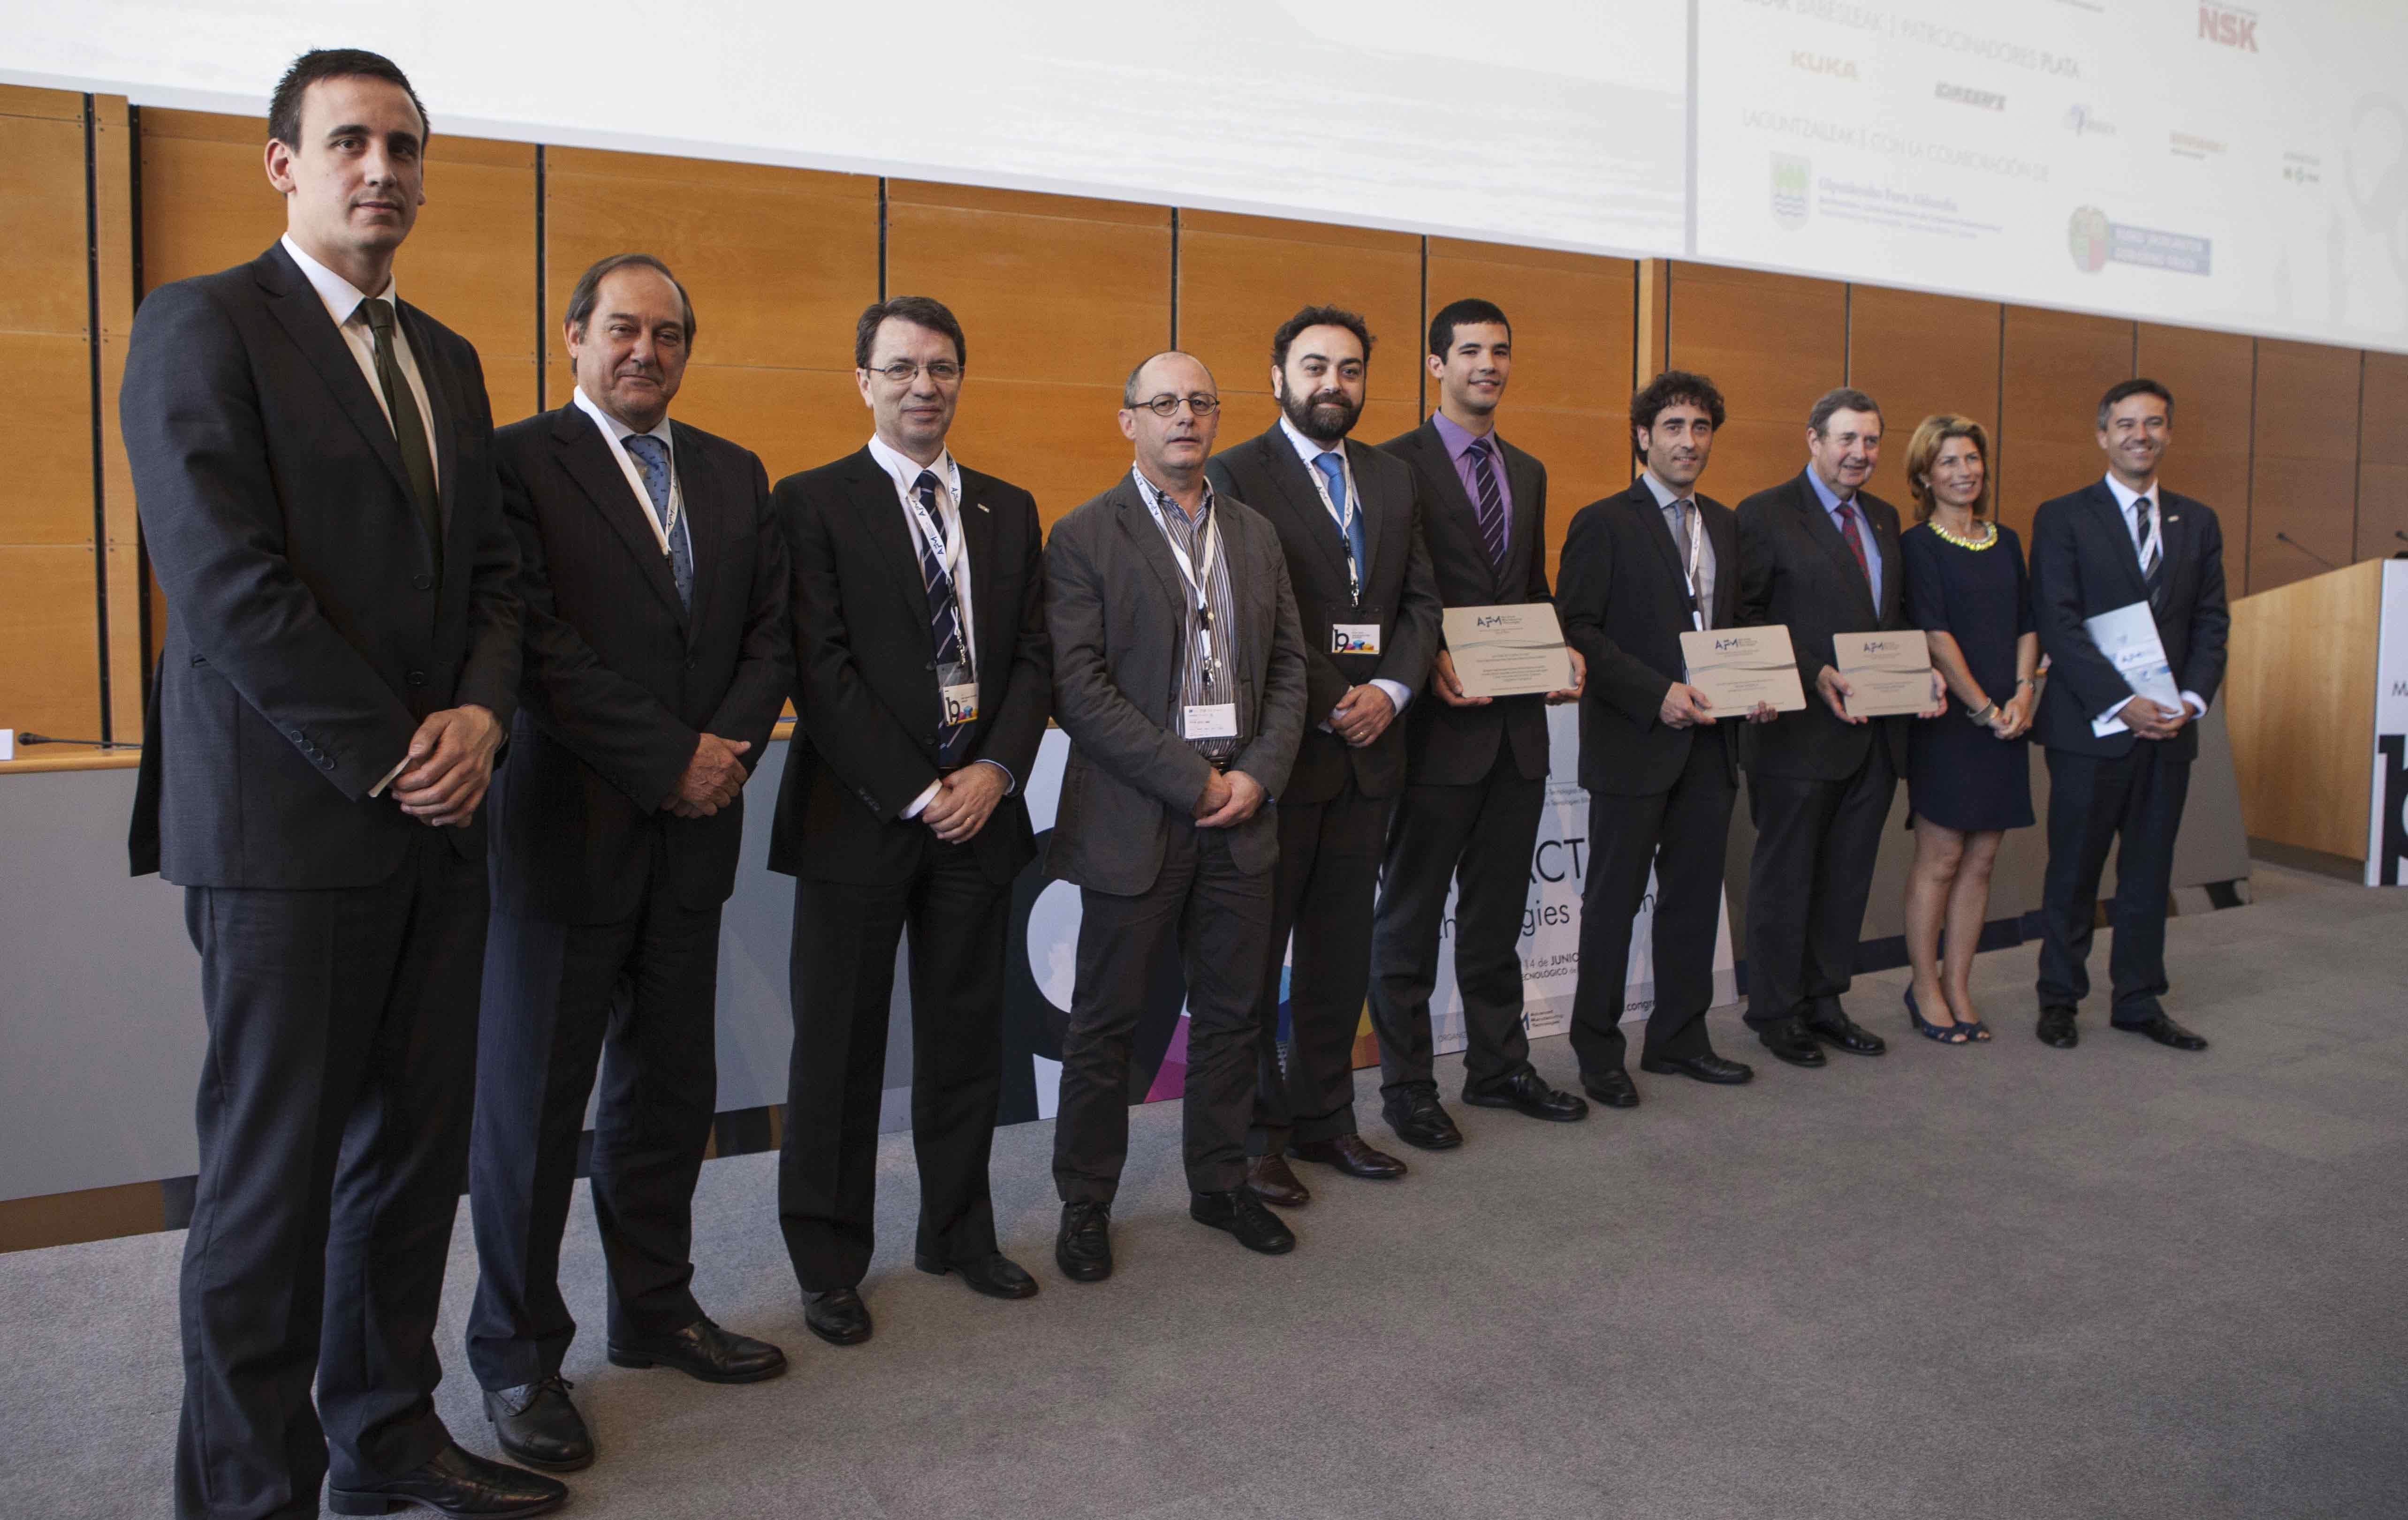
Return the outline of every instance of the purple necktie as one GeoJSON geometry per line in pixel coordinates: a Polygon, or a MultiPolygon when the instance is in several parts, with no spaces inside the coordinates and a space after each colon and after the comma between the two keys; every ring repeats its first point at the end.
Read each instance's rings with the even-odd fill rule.
{"type": "Polygon", "coordinates": [[[1490,456],[1491,443],[1486,438],[1474,439],[1469,446],[1478,493],[1477,514],[1482,535],[1496,570],[1502,574],[1506,564],[1507,517],[1501,491],[1490,456]]]}

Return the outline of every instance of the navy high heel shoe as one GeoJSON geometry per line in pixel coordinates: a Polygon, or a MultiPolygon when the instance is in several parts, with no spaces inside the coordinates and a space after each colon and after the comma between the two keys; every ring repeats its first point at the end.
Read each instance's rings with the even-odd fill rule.
{"type": "Polygon", "coordinates": [[[1936,1025],[1928,1022],[1921,1015],[1912,986],[1905,991],[1904,1002],[1915,1031],[1927,1038],[1938,1042],[1962,1044],[1971,1038],[1963,1027],[1953,1024],[1946,1026],[1936,1025]]]}

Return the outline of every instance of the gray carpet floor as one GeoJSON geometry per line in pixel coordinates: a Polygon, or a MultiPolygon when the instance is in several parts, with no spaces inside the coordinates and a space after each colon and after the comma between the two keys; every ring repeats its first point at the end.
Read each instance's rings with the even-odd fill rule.
{"type": "MultiPolygon", "coordinates": [[[[566,1253],[570,1300],[589,1324],[567,1366],[604,1455],[573,1482],[572,1513],[586,1516],[1105,1517],[1199,1520],[1514,1515],[1689,1517],[2358,1517],[2408,1514],[2408,1323],[2399,1288],[2408,1235],[2408,898],[2260,866],[2255,906],[2173,922],[2174,1011],[2215,1042],[2194,1056],[2109,1031],[2094,1008],[2078,1052],[2049,1051],[2030,1038],[2032,947],[1983,955],[1976,985],[2000,1038],[1987,1048],[1942,1048],[1907,1034],[1896,972],[1860,979],[1851,1011],[1891,1040],[1890,1054],[1804,1072],[1759,1059],[1757,1082],[1736,1091],[1642,1076],[1643,1107],[1560,1126],[1458,1107],[1469,1143],[1383,1185],[1301,1168],[1316,1190],[1293,1256],[1263,1259],[1185,1220],[1174,1104],[1139,1111],[1108,1284],[1071,1285],[1051,1265],[1050,1123],[998,1133],[994,1179],[1006,1245],[1044,1282],[1035,1301],[998,1305],[909,1265],[915,1186],[907,1136],[882,1147],[882,1238],[867,1291],[880,1331],[866,1346],[833,1350],[806,1333],[773,1221],[773,1157],[732,1157],[707,1166],[697,1210],[700,1297],[725,1324],[783,1343],[795,1367],[777,1383],[724,1389],[603,1362],[598,1252],[581,1199],[566,1253]]],[[[0,1257],[0,1515],[164,1515],[179,1389],[173,1233],[0,1257]]],[[[464,1213],[446,1301],[442,1412],[466,1445],[493,1451],[457,1347],[475,1266],[464,1213]]],[[[1721,1049],[1761,1055],[1728,1012],[1713,1016],[1721,1049]]],[[[1552,1079],[1573,1079],[1559,1039],[1535,1053],[1552,1079]]],[[[1357,1086],[1375,1133],[1376,1083],[1357,1086]]]]}

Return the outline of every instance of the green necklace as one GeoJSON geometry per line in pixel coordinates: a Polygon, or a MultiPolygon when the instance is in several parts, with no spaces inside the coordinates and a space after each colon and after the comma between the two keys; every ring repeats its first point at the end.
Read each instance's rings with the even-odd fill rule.
{"type": "Polygon", "coordinates": [[[2000,539],[1995,524],[1985,523],[1982,524],[1986,530],[1986,536],[1978,540],[1961,537],[1946,529],[1935,518],[1928,521],[1928,525],[1935,536],[1946,542],[1971,552],[1983,552],[1994,547],[2000,539]]]}

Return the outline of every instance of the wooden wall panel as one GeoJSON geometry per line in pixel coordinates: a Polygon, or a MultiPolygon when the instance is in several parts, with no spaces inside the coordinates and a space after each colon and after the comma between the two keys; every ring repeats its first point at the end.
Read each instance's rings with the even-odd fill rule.
{"type": "Polygon", "coordinates": [[[1238,396],[1269,396],[1269,340],[1281,323],[1308,304],[1335,304],[1362,313],[1374,337],[1367,410],[1354,435],[1377,443],[1402,428],[1380,429],[1388,418],[1374,419],[1372,408],[1392,413],[1400,407],[1410,427],[1420,404],[1423,338],[1421,240],[1412,235],[1200,211],[1182,211],[1178,240],[1177,344],[1205,363],[1233,411],[1223,422],[1222,445],[1235,443],[1276,421],[1276,409],[1253,405],[1235,414],[1238,396]]]}
{"type": "Polygon", "coordinates": [[[890,294],[924,294],[945,302],[964,323],[970,371],[952,443],[963,461],[1031,490],[1047,524],[1110,484],[1129,464],[1131,453],[1114,421],[1129,367],[1170,344],[1172,228],[1168,208],[895,180],[888,187],[887,287],[890,294]]]}
{"type": "Polygon", "coordinates": [[[1995,464],[1998,433],[2001,308],[1999,304],[1858,285],[1849,287],[1848,382],[1868,393],[1882,406],[1885,423],[1883,459],[1872,490],[1896,506],[1907,523],[1914,519],[1913,493],[1907,471],[1909,444],[1922,419],[1946,411],[1969,416],[1991,431],[1995,464]]]}
{"type": "MultiPolygon", "coordinates": [[[[1813,402],[1846,378],[1846,287],[1836,282],[1675,262],[1669,276],[1669,351],[1672,366],[1706,374],[1725,395],[1728,417],[1703,483],[1709,494],[1729,504],[1795,476],[1805,466],[1805,424],[1813,402]]],[[[1875,495],[1892,495],[1890,482],[1876,475],[1875,495]]]]}
{"type": "Polygon", "coordinates": [[[96,738],[99,719],[99,666],[93,554],[90,542],[75,545],[0,545],[0,647],[8,652],[0,662],[0,726],[74,738],[96,738]]]}
{"type": "Polygon", "coordinates": [[[2028,539],[2032,514],[2041,501],[2073,491],[2105,476],[2105,460],[2096,442],[2097,400],[2108,387],[2133,375],[2134,323],[2109,319],[2011,306],[2005,308],[2000,437],[2000,519],[2028,539]]]}
{"type": "MultiPolygon", "coordinates": [[[[91,544],[94,532],[90,350],[79,323],[77,332],[0,331],[0,416],[6,416],[17,444],[8,451],[10,485],[0,500],[0,544],[91,544]]],[[[80,268],[76,272],[79,296],[86,282],[80,268]]],[[[75,238],[79,249],[83,239],[79,228],[75,238]]]]}
{"type": "MultiPolygon", "coordinates": [[[[1513,370],[1498,420],[1499,435],[1540,458],[1548,467],[1548,567],[1552,578],[1570,518],[1583,505],[1627,487],[1635,470],[1627,440],[1627,386],[1635,340],[1637,265],[1634,261],[1436,237],[1429,239],[1427,307],[1432,314],[1453,300],[1473,295],[1495,301],[1513,323],[1513,370]]],[[[1431,409],[1438,404],[1434,385],[1427,395],[1431,409]]]]}
{"type": "Polygon", "coordinates": [[[2358,351],[2263,338],[2258,347],[2245,579],[2228,559],[2228,575],[2249,593],[2263,591],[2324,573],[2328,566],[2348,564],[2355,550],[2361,356],[2358,351]]]}
{"type": "Polygon", "coordinates": [[[2408,533],[2408,355],[2369,351],[2365,356],[2358,449],[2358,520],[2353,556],[2361,559],[2386,557],[2408,549],[2400,534],[2408,533]]]}
{"type": "Polygon", "coordinates": [[[2251,419],[2256,343],[2248,337],[2144,323],[2138,326],[2137,374],[2158,380],[2175,394],[2173,440],[2160,472],[2170,488],[2202,501],[2215,510],[2227,543],[2226,568],[2231,595],[2240,595],[2250,507],[2251,419]]]}

